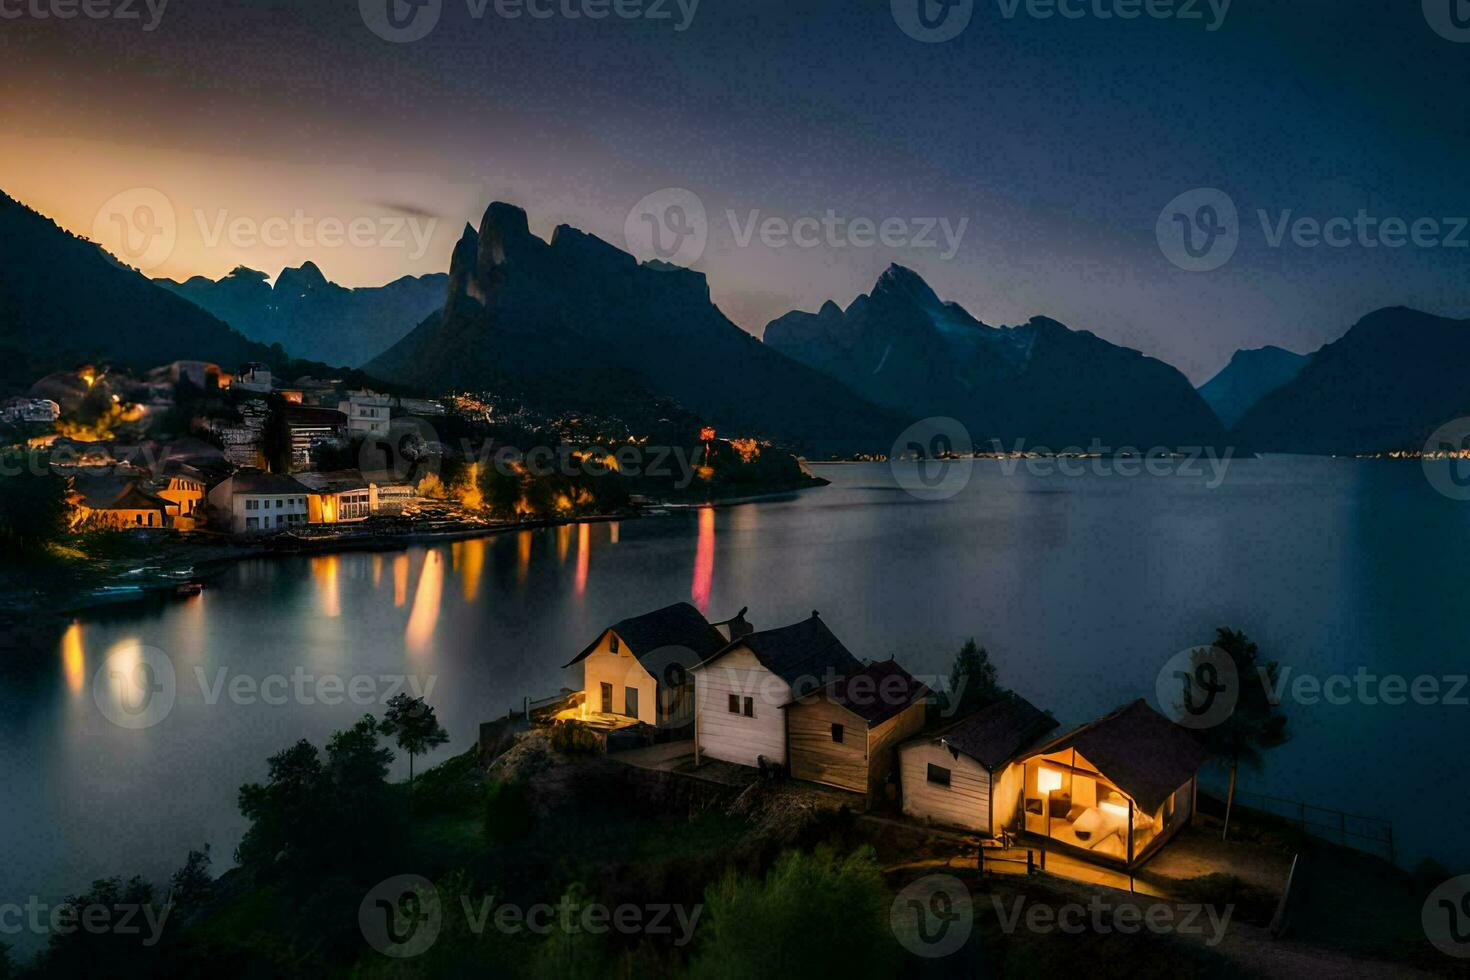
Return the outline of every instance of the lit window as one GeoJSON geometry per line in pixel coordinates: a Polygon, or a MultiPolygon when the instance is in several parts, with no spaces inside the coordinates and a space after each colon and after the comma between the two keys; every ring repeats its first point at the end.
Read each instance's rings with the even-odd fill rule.
{"type": "Polygon", "coordinates": [[[1063,784],[1062,772],[1044,767],[1038,767],[1038,790],[1042,795],[1061,789],[1063,784]]]}

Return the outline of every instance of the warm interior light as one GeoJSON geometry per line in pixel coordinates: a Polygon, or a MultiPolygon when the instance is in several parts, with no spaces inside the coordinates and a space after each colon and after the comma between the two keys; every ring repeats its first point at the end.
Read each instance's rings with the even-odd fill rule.
{"type": "Polygon", "coordinates": [[[1063,782],[1061,772],[1044,767],[1038,767],[1038,789],[1041,794],[1045,794],[1061,789],[1063,782]]]}

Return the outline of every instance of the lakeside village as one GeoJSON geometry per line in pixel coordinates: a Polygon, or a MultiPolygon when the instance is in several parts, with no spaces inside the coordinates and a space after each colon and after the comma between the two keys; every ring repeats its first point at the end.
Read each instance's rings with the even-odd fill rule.
{"type": "MultiPolygon", "coordinates": [[[[468,780],[484,795],[486,827],[566,872],[583,838],[595,864],[606,863],[602,888],[627,896],[653,887],[705,896],[715,915],[747,914],[755,920],[747,931],[716,923],[714,940],[766,945],[768,967],[845,963],[844,974],[879,975],[894,962],[868,932],[872,912],[919,964],[940,959],[968,974],[1020,975],[1060,954],[1045,939],[1061,931],[1090,949],[1100,975],[1280,975],[1286,962],[1328,973],[1363,966],[1358,957],[1443,968],[1419,928],[1415,881],[1394,867],[1390,827],[1387,853],[1375,853],[1375,830],[1308,800],[1274,813],[1266,796],[1217,797],[1201,790],[1201,769],[1267,751],[1286,740],[1287,718],[1278,707],[1243,694],[1235,715],[1211,731],[1184,727],[1140,699],[1065,730],[1051,713],[1000,684],[986,651],[971,642],[957,654],[949,677],[919,680],[893,659],[863,662],[816,611],[797,623],[759,629],[747,608],[718,623],[683,602],[610,624],[562,664],[576,685],[482,726],[476,749],[425,774],[437,796],[448,779],[468,780]],[[1140,928],[1009,928],[981,900],[1132,911],[1140,928]],[[766,890],[777,880],[805,896],[735,901],[729,867],[767,869],[766,890]],[[648,834],[670,865],[657,872],[626,868],[648,834]],[[849,878],[856,865],[882,878],[872,910],[849,878]],[[818,923],[829,941],[809,948],[791,914],[818,923]],[[688,822],[699,826],[701,859],[681,858],[688,822]],[[975,937],[944,944],[945,922],[962,920],[975,937]],[[622,808],[634,809],[635,840],[622,840],[622,808]],[[1146,933],[1146,947],[1129,945],[1128,933],[1146,933]],[[794,910],[812,903],[830,907],[830,913],[794,910]],[[832,855],[857,847],[846,866],[832,855]]],[[[1246,677],[1263,661],[1244,635],[1221,629],[1219,643],[1246,677]]],[[[433,894],[468,886],[452,874],[433,894]]]]}
{"type": "Polygon", "coordinates": [[[362,377],[282,379],[261,363],[231,372],[201,361],[176,361],[142,374],[89,366],[40,378],[25,394],[0,403],[0,444],[7,446],[0,498],[0,537],[11,552],[60,561],[66,576],[28,576],[3,604],[10,612],[66,609],[174,592],[191,595],[202,587],[202,567],[252,554],[390,547],[560,522],[661,513],[664,506],[684,506],[821,485],[795,457],[752,439],[725,439],[672,404],[653,404],[635,421],[584,413],[541,414],[515,399],[465,393],[441,400],[371,390],[362,377]]]}

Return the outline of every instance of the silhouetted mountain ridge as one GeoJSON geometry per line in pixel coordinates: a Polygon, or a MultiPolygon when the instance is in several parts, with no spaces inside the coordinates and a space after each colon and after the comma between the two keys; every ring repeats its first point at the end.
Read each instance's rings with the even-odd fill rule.
{"type": "Polygon", "coordinates": [[[1199,392],[1226,428],[1230,429],[1237,425],[1251,409],[1267,395],[1293,380],[1309,362],[1310,357],[1272,346],[1237,351],[1227,366],[1199,388],[1199,392]]]}
{"type": "Polygon", "coordinates": [[[198,275],[182,283],[163,278],[155,282],[219,317],[249,337],[264,343],[278,343],[294,357],[358,367],[400,340],[431,311],[441,305],[448,277],[441,273],[422,276],[405,276],[383,286],[348,288],[329,281],[316,264],[309,261],[299,267],[282,269],[273,288],[266,273],[241,266],[216,282],[198,275]]]}
{"type": "Polygon", "coordinates": [[[547,242],[531,234],[523,209],[497,202],[487,208],[478,233],[468,227],[453,252],[444,307],[367,367],[372,373],[429,390],[484,389],[498,382],[558,392],[566,408],[594,408],[608,392],[639,388],[670,398],[716,425],[725,435],[765,435],[809,450],[832,451],[885,448],[905,425],[841,385],[771,349],[727,319],[712,302],[704,274],[687,269],[640,264],[633,256],[594,236],[562,224],[547,242]]]}
{"type": "Polygon", "coordinates": [[[1097,444],[1110,449],[1220,445],[1225,434],[1211,411],[1180,372],[1165,363],[1042,316],[1016,327],[989,327],[956,303],[942,301],[917,273],[895,264],[881,275],[871,292],[854,300],[845,311],[829,301],[815,314],[792,312],[770,323],[764,332],[767,344],[837,379],[884,406],[913,417],[952,416],[966,424],[976,445],[987,448],[997,439],[1004,447],[1089,448],[1097,444]]]}
{"type": "Polygon", "coordinates": [[[1247,413],[1231,436],[1252,451],[1350,455],[1369,452],[1419,449],[1439,425],[1470,414],[1470,319],[1454,320],[1402,307],[1390,307],[1365,315],[1342,338],[1318,350],[1294,379],[1266,396],[1247,413]]]}
{"type": "Polygon", "coordinates": [[[90,241],[71,234],[46,217],[0,192],[0,391],[21,392],[43,375],[89,363],[109,363],[144,370],[182,357],[215,361],[232,369],[245,361],[274,359],[279,355],[262,344],[254,343],[197,306],[159,287],[90,241]]]}

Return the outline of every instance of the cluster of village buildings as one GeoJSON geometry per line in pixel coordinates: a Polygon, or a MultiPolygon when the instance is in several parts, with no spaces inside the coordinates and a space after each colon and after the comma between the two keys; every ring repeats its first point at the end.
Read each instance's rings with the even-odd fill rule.
{"type": "Polygon", "coordinates": [[[1207,756],[1192,735],[1139,700],[1061,735],[1056,720],[1021,697],[1010,693],[961,717],[946,717],[943,698],[891,660],[865,664],[850,653],[817,613],[799,623],[757,632],[742,613],[727,622],[711,623],[692,605],[682,603],[613,624],[566,666],[582,669],[581,687],[555,720],[589,726],[610,746],[624,733],[658,741],[689,740],[697,765],[716,763],[781,773],[850,792],[858,810],[887,805],[917,820],[1004,841],[1033,840],[1107,866],[1131,869],[1152,855],[1189,822],[1194,811],[1197,775],[1207,756]]]}
{"type": "MultiPolygon", "coordinates": [[[[391,470],[317,472],[313,467],[313,450],[325,443],[349,444],[356,437],[388,437],[395,415],[442,416],[445,407],[431,400],[402,398],[365,390],[345,390],[338,383],[305,377],[285,385],[263,364],[250,364],[231,374],[208,362],[179,361],[154,370],[141,385],[149,400],[142,409],[161,412],[173,406],[170,393],[184,381],[204,391],[231,391],[234,411],[227,417],[202,419],[202,428],[220,444],[189,436],[162,442],[66,435],[65,428],[31,441],[49,448],[53,469],[69,478],[72,527],[150,528],[191,531],[210,526],[236,534],[274,533],[315,524],[326,525],[363,521],[378,515],[401,515],[411,508],[416,486],[391,470]],[[291,473],[267,473],[263,439],[272,395],[281,398],[291,449],[291,473]]],[[[55,425],[63,415],[59,401],[69,393],[58,387],[57,399],[31,396],[9,400],[0,407],[0,418],[14,424],[55,425]]],[[[53,386],[73,384],[72,377],[48,380],[53,386]]],[[[98,380],[86,372],[81,378],[89,389],[98,380]]],[[[45,394],[47,380],[37,385],[45,394]]]]}

